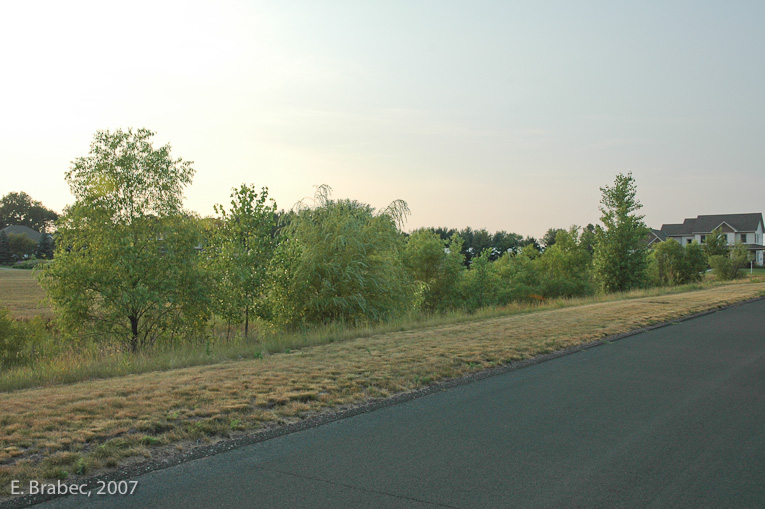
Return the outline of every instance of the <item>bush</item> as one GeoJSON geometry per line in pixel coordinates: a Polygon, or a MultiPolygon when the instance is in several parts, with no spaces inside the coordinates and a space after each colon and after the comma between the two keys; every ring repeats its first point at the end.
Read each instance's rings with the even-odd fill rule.
{"type": "Polygon", "coordinates": [[[443,240],[433,232],[425,229],[414,231],[409,237],[402,254],[405,267],[415,282],[420,285],[420,298],[419,305],[425,312],[444,311],[456,308],[459,304],[459,300],[457,288],[461,275],[465,271],[464,262],[464,256],[461,252],[463,240],[455,233],[448,242],[443,240]]]}
{"type": "Polygon", "coordinates": [[[22,261],[14,263],[13,267],[19,269],[33,269],[41,264],[46,264],[50,262],[46,260],[36,259],[31,259],[29,260],[22,261]]]}
{"type": "Polygon", "coordinates": [[[6,368],[28,363],[31,359],[28,350],[35,340],[39,340],[41,330],[37,323],[18,321],[10,317],[8,309],[0,308],[0,367],[6,368]]]}
{"type": "Polygon", "coordinates": [[[733,280],[739,276],[739,270],[745,266],[748,258],[748,253],[746,247],[738,242],[728,255],[717,255],[709,257],[709,263],[712,268],[717,279],[721,281],[733,280]]]}
{"type": "Polygon", "coordinates": [[[671,238],[656,245],[650,256],[650,268],[652,284],[661,286],[686,284],[700,281],[706,266],[706,259],[702,247],[695,243],[689,244],[684,247],[671,238]]]}

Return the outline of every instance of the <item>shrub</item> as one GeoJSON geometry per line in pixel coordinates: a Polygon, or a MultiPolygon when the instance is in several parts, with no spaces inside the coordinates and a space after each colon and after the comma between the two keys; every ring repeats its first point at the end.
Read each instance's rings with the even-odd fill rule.
{"type": "Polygon", "coordinates": [[[33,323],[18,321],[10,317],[8,309],[0,308],[0,366],[5,368],[27,363],[31,358],[27,351],[35,339],[39,339],[40,329],[37,323],[33,323]]]}
{"type": "Polygon", "coordinates": [[[742,243],[737,243],[730,251],[729,255],[717,255],[709,257],[709,263],[713,270],[718,280],[725,281],[734,279],[738,277],[739,271],[746,264],[748,257],[748,253],[746,248],[742,243]]]}
{"type": "Polygon", "coordinates": [[[50,263],[46,260],[34,259],[22,261],[14,263],[13,267],[19,269],[33,269],[41,264],[45,264],[50,263]]]}
{"type": "Polygon", "coordinates": [[[703,278],[702,274],[706,267],[706,259],[702,247],[695,243],[689,244],[684,247],[671,238],[656,245],[650,257],[653,285],[676,285],[697,282],[703,278]]]}
{"type": "Polygon", "coordinates": [[[464,256],[461,252],[463,240],[455,233],[448,242],[442,239],[431,230],[422,229],[414,232],[409,236],[402,254],[405,267],[411,276],[420,286],[418,306],[427,312],[438,311],[444,311],[455,308],[459,305],[457,286],[464,269],[464,256]]]}

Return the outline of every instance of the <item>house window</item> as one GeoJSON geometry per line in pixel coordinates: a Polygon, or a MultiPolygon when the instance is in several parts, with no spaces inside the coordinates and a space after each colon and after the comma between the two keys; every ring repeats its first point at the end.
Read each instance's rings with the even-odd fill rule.
{"type": "Polygon", "coordinates": [[[747,235],[746,233],[742,233],[740,236],[742,237],[740,239],[742,243],[746,243],[747,241],[747,235]]]}
{"type": "Polygon", "coordinates": [[[706,235],[701,235],[700,238],[700,242],[701,244],[705,244],[705,241],[706,235]]]}
{"type": "Polygon", "coordinates": [[[692,238],[687,238],[686,244],[690,244],[692,243],[694,239],[691,237],[692,238]]]}

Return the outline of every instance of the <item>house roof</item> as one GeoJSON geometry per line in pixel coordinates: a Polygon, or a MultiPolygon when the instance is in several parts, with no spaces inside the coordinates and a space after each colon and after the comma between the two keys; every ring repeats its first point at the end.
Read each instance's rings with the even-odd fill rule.
{"type": "Polygon", "coordinates": [[[11,225],[1,230],[9,235],[12,234],[24,234],[39,244],[42,234],[33,229],[26,226],[20,225],[11,225]]]}
{"type": "Polygon", "coordinates": [[[664,224],[661,228],[662,232],[669,236],[676,236],[689,234],[693,232],[687,228],[684,224],[664,224]]]}
{"type": "Polygon", "coordinates": [[[748,214],[736,214],[714,215],[708,215],[700,216],[696,219],[693,231],[700,233],[709,233],[722,224],[726,223],[737,231],[752,232],[756,230],[759,224],[763,221],[763,217],[761,213],[752,213],[748,214]]]}
{"type": "Polygon", "coordinates": [[[746,214],[700,215],[695,218],[688,218],[681,224],[668,224],[662,225],[662,230],[668,235],[673,236],[710,233],[716,228],[724,224],[728,225],[736,231],[741,232],[753,232],[757,230],[758,226],[763,220],[762,213],[748,213],[746,214]]]}
{"type": "Polygon", "coordinates": [[[662,242],[667,239],[667,235],[663,232],[661,230],[651,229],[650,233],[646,236],[645,242],[648,247],[652,246],[655,242],[662,242]]]}

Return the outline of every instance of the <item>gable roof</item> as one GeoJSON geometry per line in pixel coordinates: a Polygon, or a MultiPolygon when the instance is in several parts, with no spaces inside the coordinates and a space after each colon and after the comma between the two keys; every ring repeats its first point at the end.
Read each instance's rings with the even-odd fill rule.
{"type": "Polygon", "coordinates": [[[651,229],[650,233],[647,236],[645,240],[647,247],[651,247],[654,243],[658,242],[662,242],[667,240],[667,236],[665,232],[661,231],[662,230],[651,229]]]}
{"type": "Polygon", "coordinates": [[[697,233],[702,234],[710,233],[716,228],[724,224],[730,225],[735,231],[744,232],[752,232],[756,231],[759,224],[764,221],[761,213],[749,213],[745,214],[700,215],[695,218],[688,218],[681,224],[663,224],[661,230],[670,236],[692,235],[697,233]]]}
{"type": "Polygon", "coordinates": [[[693,231],[699,233],[709,233],[716,228],[724,223],[726,223],[737,231],[755,231],[760,223],[764,220],[761,213],[750,213],[748,214],[699,215],[696,220],[693,231]]]}
{"type": "Polygon", "coordinates": [[[20,225],[11,225],[1,230],[9,235],[12,234],[22,234],[26,235],[34,241],[39,243],[42,236],[42,234],[33,229],[26,226],[20,225]]]}

